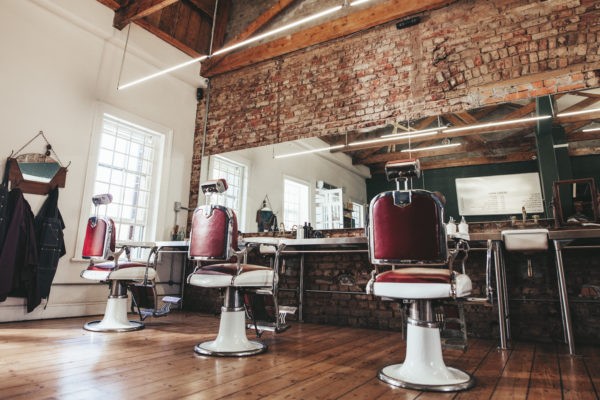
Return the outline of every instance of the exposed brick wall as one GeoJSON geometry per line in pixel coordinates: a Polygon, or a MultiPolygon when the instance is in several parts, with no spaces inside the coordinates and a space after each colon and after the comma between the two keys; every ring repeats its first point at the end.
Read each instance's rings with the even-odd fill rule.
{"type": "MultiPolygon", "coordinates": [[[[424,14],[422,24],[398,31],[393,22],[370,30],[213,78],[211,82],[211,94],[206,155],[306,137],[345,133],[363,127],[474,108],[478,106],[583,88],[599,86],[600,79],[600,2],[588,0],[551,0],[543,1],[506,0],[502,1],[460,1],[442,9],[424,14]]],[[[197,189],[204,102],[198,107],[198,124],[191,187],[197,189]]],[[[192,193],[189,204],[197,204],[197,194],[192,193]]]]}

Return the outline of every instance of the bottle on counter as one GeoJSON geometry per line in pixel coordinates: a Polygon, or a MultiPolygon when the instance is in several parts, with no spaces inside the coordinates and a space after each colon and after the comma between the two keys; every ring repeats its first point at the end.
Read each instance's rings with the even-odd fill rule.
{"type": "Polygon", "coordinates": [[[306,221],[303,226],[303,238],[308,238],[308,226],[306,221]]]}
{"type": "Polygon", "coordinates": [[[312,238],[313,236],[313,229],[310,222],[309,221],[308,226],[307,238],[312,238]]]}
{"type": "Polygon", "coordinates": [[[304,227],[300,226],[296,228],[296,239],[301,239],[305,237],[304,234],[304,227]]]}
{"type": "Polygon", "coordinates": [[[468,234],[469,232],[469,228],[464,216],[463,216],[458,226],[458,232],[464,234],[468,234]]]}
{"type": "Polygon", "coordinates": [[[450,217],[448,222],[446,225],[446,231],[447,235],[452,235],[457,233],[457,227],[453,217],[450,217]]]}

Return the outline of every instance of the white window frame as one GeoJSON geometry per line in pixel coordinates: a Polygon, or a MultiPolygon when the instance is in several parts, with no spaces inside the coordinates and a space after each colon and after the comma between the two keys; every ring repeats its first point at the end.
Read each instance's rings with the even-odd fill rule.
{"type": "MultiPolygon", "coordinates": [[[[95,184],[100,144],[102,138],[104,115],[108,115],[157,134],[160,139],[156,149],[152,178],[152,187],[150,193],[146,228],[144,234],[144,242],[152,242],[158,240],[157,233],[163,231],[165,222],[163,213],[158,212],[166,200],[168,189],[167,185],[161,185],[162,182],[168,182],[173,130],[157,123],[119,109],[103,103],[97,105],[88,154],[88,158],[86,174],[80,213],[80,220],[76,245],[73,260],[81,259],[81,255],[87,222],[91,214],[92,204],[91,200],[95,184]]],[[[98,215],[104,215],[104,211],[102,206],[98,215]]]]}
{"type": "Polygon", "coordinates": [[[355,222],[355,228],[364,228],[365,219],[364,218],[365,206],[362,204],[357,202],[351,201],[352,207],[352,218],[355,222]]]}
{"type": "MultiPolygon", "coordinates": [[[[218,155],[211,156],[209,171],[208,173],[209,179],[217,179],[217,177],[213,177],[215,160],[217,160],[243,168],[242,176],[240,177],[241,183],[240,191],[238,197],[239,210],[234,210],[237,217],[238,229],[241,231],[245,231],[246,219],[247,187],[249,168],[247,164],[225,157],[218,155]]],[[[218,200],[218,199],[226,194],[220,194],[213,197],[212,203],[215,204],[226,205],[218,200]]]]}
{"type": "MultiPolygon", "coordinates": [[[[313,201],[312,203],[313,195],[310,183],[305,181],[291,176],[285,175],[283,176],[282,185],[283,192],[282,197],[282,218],[281,222],[285,223],[285,229],[287,230],[292,228],[286,221],[285,193],[286,181],[290,181],[307,187],[307,215],[306,222],[310,223],[312,220],[312,209],[313,201]]],[[[304,221],[300,221],[296,224],[291,225],[298,225],[298,227],[304,223],[304,221]]]]}

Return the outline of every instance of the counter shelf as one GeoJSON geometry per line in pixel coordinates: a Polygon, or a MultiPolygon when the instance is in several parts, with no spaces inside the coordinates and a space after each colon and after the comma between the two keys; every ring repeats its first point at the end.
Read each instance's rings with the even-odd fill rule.
{"type": "Polygon", "coordinates": [[[600,233],[600,229],[596,228],[566,228],[564,229],[551,230],[549,233],[549,239],[553,241],[555,249],[555,258],[556,264],[559,295],[563,326],[563,331],[565,340],[568,345],[570,355],[576,355],[572,324],[564,269],[563,255],[562,254],[563,250],[592,249],[600,249],[600,233]],[[581,239],[591,239],[598,244],[587,245],[578,245],[576,241],[581,239]]]}

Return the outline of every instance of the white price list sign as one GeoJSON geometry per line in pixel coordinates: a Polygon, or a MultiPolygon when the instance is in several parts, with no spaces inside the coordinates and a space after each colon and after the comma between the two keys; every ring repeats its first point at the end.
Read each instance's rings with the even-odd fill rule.
{"type": "Polygon", "coordinates": [[[524,206],[527,213],[540,213],[544,212],[539,173],[523,173],[517,174],[488,176],[484,177],[462,178],[456,178],[456,186],[459,214],[466,216],[491,215],[520,214],[524,206]]]}

